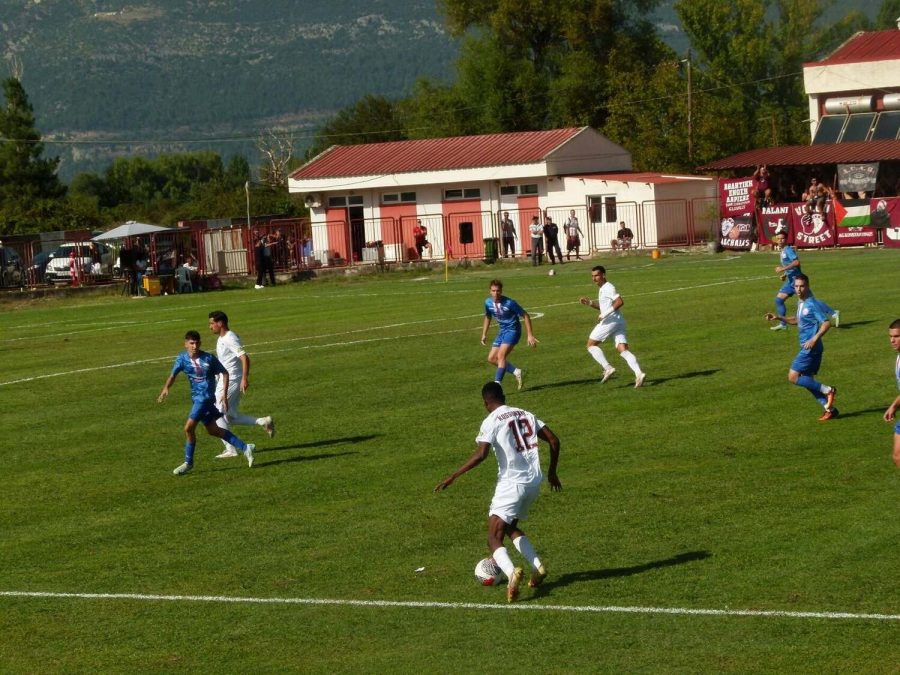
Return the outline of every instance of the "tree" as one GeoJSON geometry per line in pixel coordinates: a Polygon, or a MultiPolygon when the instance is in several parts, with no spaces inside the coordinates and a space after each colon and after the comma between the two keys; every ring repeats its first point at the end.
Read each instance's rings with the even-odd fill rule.
{"type": "Polygon", "coordinates": [[[726,3],[719,0],[680,0],[674,5],[697,56],[698,89],[710,100],[718,99],[719,104],[732,109],[728,132],[733,138],[728,154],[754,147],[808,142],[808,127],[802,122],[808,115],[801,73],[803,63],[819,57],[837,46],[856,30],[866,26],[866,18],[856,9],[832,25],[822,25],[821,20],[825,5],[819,0],[733,0],[726,3]]]}
{"type": "Polygon", "coordinates": [[[878,30],[892,29],[897,27],[897,22],[900,17],[900,0],[883,0],[882,4],[876,16],[874,28],[878,30]]]}
{"type": "Polygon", "coordinates": [[[311,159],[333,145],[337,144],[346,145],[403,140],[407,137],[393,102],[381,96],[367,95],[358,102],[340,111],[320,128],[313,143],[306,152],[307,159],[311,159]]]}
{"type": "Polygon", "coordinates": [[[35,126],[35,116],[23,86],[17,77],[12,76],[3,81],[5,107],[0,110],[0,230],[5,234],[34,232],[48,229],[41,215],[51,208],[51,203],[62,199],[66,191],[56,175],[59,158],[47,159],[42,157],[44,150],[40,135],[35,126]]]}
{"type": "Polygon", "coordinates": [[[613,50],[627,44],[633,46],[632,53],[639,62],[650,66],[669,53],[658,38],[652,25],[643,18],[659,4],[657,0],[573,0],[547,3],[542,0],[442,0],[441,7],[452,34],[469,36],[458,62],[459,77],[457,86],[467,101],[481,108],[473,113],[481,121],[482,131],[538,129],[575,125],[602,126],[606,119],[610,82],[618,75],[608,67],[613,50]]]}

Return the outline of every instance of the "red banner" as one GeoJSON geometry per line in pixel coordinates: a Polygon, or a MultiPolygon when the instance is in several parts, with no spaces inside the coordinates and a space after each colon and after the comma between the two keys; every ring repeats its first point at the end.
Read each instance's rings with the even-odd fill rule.
{"type": "Polygon", "coordinates": [[[786,243],[793,244],[794,240],[791,230],[791,204],[777,204],[770,206],[764,206],[759,213],[759,244],[764,245],[771,244],[777,231],[784,230],[786,234],[786,243]]]}
{"type": "Polygon", "coordinates": [[[792,227],[795,245],[801,248],[814,248],[831,247],[835,245],[835,239],[833,229],[830,223],[834,216],[829,216],[830,204],[826,204],[825,213],[816,212],[808,213],[804,203],[793,203],[791,207],[792,227]]]}
{"type": "Polygon", "coordinates": [[[751,176],[747,178],[720,179],[719,183],[720,199],[720,234],[719,241],[722,248],[737,250],[750,250],[752,242],[755,199],[753,193],[754,180],[751,176]]]}
{"type": "Polygon", "coordinates": [[[752,217],[755,203],[753,192],[753,177],[720,180],[719,184],[720,196],[720,216],[723,220],[728,217],[752,217]]]}
{"type": "Polygon", "coordinates": [[[728,217],[721,220],[720,227],[720,244],[723,248],[735,250],[750,250],[752,243],[753,217],[728,217]]]}
{"type": "Polygon", "coordinates": [[[900,248],[900,198],[895,197],[893,198],[878,198],[872,200],[873,209],[872,216],[872,222],[873,226],[882,229],[882,240],[885,247],[900,248]]]}

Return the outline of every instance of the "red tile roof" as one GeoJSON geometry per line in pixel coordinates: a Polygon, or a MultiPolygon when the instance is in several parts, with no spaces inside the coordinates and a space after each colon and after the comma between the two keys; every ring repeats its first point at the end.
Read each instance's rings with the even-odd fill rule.
{"type": "Polygon", "coordinates": [[[291,178],[298,180],[447,170],[536,163],[544,160],[553,150],[582,132],[584,128],[567,128],[553,130],[509,133],[339,146],[333,146],[291,174],[291,178]]]}
{"type": "Polygon", "coordinates": [[[860,32],[849,39],[828,56],[819,61],[805,64],[807,66],[815,66],[852,63],[889,60],[900,58],[900,30],[896,29],[871,32],[860,32]]]}
{"type": "Polygon", "coordinates": [[[750,150],[733,155],[699,167],[698,170],[713,171],[752,167],[761,165],[774,166],[813,165],[880,161],[900,161],[900,140],[882,140],[876,141],[775,147],[750,150]]]}

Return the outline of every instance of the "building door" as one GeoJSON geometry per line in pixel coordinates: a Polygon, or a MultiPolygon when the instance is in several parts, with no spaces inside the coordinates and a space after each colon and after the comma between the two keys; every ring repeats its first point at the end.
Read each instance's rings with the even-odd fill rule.
{"type": "Polygon", "coordinates": [[[350,205],[347,209],[348,220],[350,228],[351,244],[351,260],[357,262],[362,260],[362,250],[365,244],[365,235],[364,206],[350,205]]]}
{"type": "Polygon", "coordinates": [[[618,219],[616,195],[601,195],[599,196],[589,196],[588,211],[590,223],[589,228],[589,243],[592,249],[609,249],[618,229],[618,219]]]}

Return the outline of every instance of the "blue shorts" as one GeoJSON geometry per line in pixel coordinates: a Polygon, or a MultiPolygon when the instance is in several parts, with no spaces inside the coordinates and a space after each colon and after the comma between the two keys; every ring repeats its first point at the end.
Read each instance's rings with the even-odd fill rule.
{"type": "Polygon", "coordinates": [[[788,297],[792,297],[795,293],[793,282],[790,278],[787,278],[778,292],[779,293],[784,294],[788,297]]]}
{"type": "Polygon", "coordinates": [[[498,347],[504,344],[511,345],[515,345],[519,342],[521,335],[521,328],[517,329],[502,329],[498,332],[497,336],[492,344],[492,347],[498,347]]]}
{"type": "Polygon", "coordinates": [[[820,347],[812,350],[801,349],[791,364],[791,369],[803,375],[816,375],[820,368],[824,350],[820,347]]]}
{"type": "Polygon", "coordinates": [[[894,432],[895,434],[900,435],[900,419],[898,419],[895,424],[894,432]]]}
{"type": "Polygon", "coordinates": [[[211,423],[224,415],[218,410],[214,400],[208,400],[201,403],[194,403],[188,417],[204,425],[211,423]]]}

